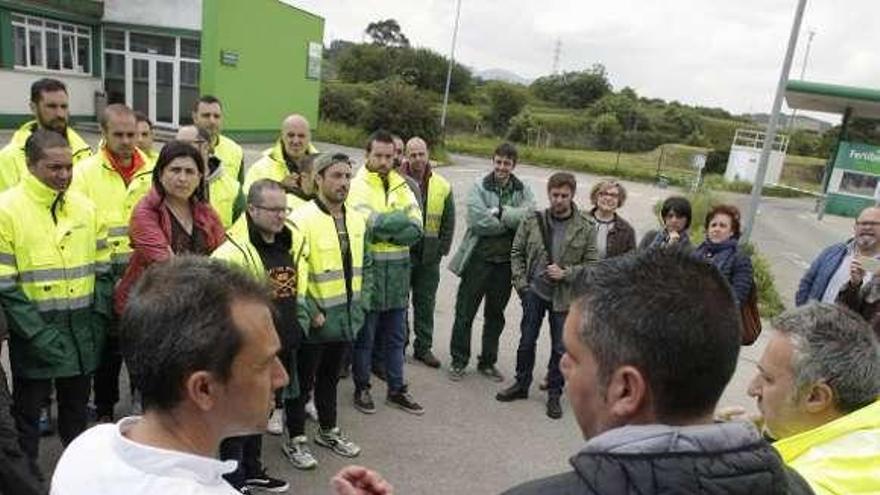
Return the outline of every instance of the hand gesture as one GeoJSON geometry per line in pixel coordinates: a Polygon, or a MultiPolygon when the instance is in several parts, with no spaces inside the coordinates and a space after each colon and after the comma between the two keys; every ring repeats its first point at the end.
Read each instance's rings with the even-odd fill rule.
{"type": "Polygon", "coordinates": [[[566,270],[555,264],[548,265],[546,271],[547,277],[552,281],[559,281],[565,278],[566,270]]]}
{"type": "Polygon", "coordinates": [[[850,265],[850,281],[851,285],[858,287],[862,282],[866,273],[859,258],[854,256],[850,265]]]}
{"type": "Polygon", "coordinates": [[[393,495],[393,486],[385,480],[377,473],[360,466],[347,466],[341,470],[332,478],[330,483],[334,494],[339,495],[393,495]]]}

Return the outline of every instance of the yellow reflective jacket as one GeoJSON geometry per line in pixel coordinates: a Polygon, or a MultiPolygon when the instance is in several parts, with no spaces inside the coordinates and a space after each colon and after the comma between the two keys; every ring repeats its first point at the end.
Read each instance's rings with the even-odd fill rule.
{"type": "MultiPolygon", "coordinates": [[[[279,139],[273,147],[265,150],[262,157],[250,166],[247,171],[244,182],[244,190],[247,192],[252,184],[260,179],[266,178],[281,182],[289,173],[289,171],[284,157],[283,146],[279,139]]],[[[310,155],[320,153],[310,142],[306,153],[310,155]]]]}
{"type": "MultiPolygon", "coordinates": [[[[0,152],[0,191],[8,189],[17,184],[20,180],[28,175],[24,146],[27,140],[38,125],[36,121],[30,121],[21,126],[13,135],[10,141],[0,152]]],[[[75,164],[91,155],[92,151],[89,146],[71,127],[67,127],[66,136],[72,152],[73,163],[75,164]]]]}
{"type": "MultiPolygon", "coordinates": [[[[209,188],[209,201],[221,220],[224,229],[230,228],[241,215],[244,209],[246,201],[239,182],[230,174],[228,170],[221,165],[208,175],[207,181],[209,188]]],[[[217,157],[210,157],[213,160],[217,157]]]]}
{"type": "Polygon", "coordinates": [[[345,209],[345,221],[349,244],[349,259],[344,260],[334,219],[326,208],[315,199],[302,206],[292,213],[288,220],[296,227],[292,231],[295,237],[301,237],[304,247],[302,261],[298,268],[298,318],[309,342],[353,341],[363,323],[364,301],[369,295],[367,291],[372,261],[366,246],[369,241],[365,220],[358,212],[351,209],[345,209]],[[319,311],[325,315],[325,324],[319,328],[310,328],[310,322],[319,311]]]}
{"type": "Polygon", "coordinates": [[[773,443],[784,461],[804,477],[817,494],[857,494],[880,493],[880,400],[847,415],[824,425],[773,443]]]}
{"type": "Polygon", "coordinates": [[[106,233],[92,201],[73,190],[60,195],[29,173],[16,186],[0,194],[0,304],[5,312],[10,328],[10,357],[13,374],[35,380],[89,374],[96,369],[106,331],[106,321],[110,314],[110,293],[112,285],[106,233]]]}
{"type": "Polygon", "coordinates": [[[453,195],[450,183],[435,171],[431,171],[427,184],[422,194],[425,198],[423,206],[424,238],[410,249],[411,255],[414,264],[432,264],[439,263],[442,257],[449,253],[454,235],[455,223],[455,208],[453,195]]]}
{"type": "Polygon", "coordinates": [[[410,272],[410,259],[409,248],[421,239],[423,231],[422,216],[418,201],[401,175],[393,170],[388,173],[387,184],[380,175],[362,166],[352,180],[347,203],[366,217],[371,239],[369,247],[375,265],[369,310],[376,311],[405,308],[408,303],[410,272]]]}
{"type": "Polygon", "coordinates": [[[222,167],[225,169],[227,174],[237,182],[241,184],[244,172],[243,167],[243,148],[239,145],[229,138],[219,134],[215,144],[213,153],[221,162],[222,167]]]}
{"type": "Polygon", "coordinates": [[[70,190],[80,192],[91,200],[95,205],[102,222],[108,228],[107,239],[109,244],[114,277],[122,277],[132,251],[129,241],[128,228],[133,207],[152,188],[152,174],[155,163],[139,150],[134,151],[140,154],[144,164],[132,177],[131,181],[126,185],[119,173],[115,170],[106,154],[106,148],[101,148],[97,153],[84,160],[75,168],[70,190]]]}

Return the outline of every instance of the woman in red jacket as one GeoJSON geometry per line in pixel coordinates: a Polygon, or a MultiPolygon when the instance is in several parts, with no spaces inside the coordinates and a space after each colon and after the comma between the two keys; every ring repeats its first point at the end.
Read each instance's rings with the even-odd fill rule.
{"type": "Polygon", "coordinates": [[[171,141],[162,148],[153,171],[152,188],[139,202],[134,209],[130,220],[129,235],[133,252],[126,270],[114,293],[114,305],[117,313],[122,314],[130,291],[145,269],[154,263],[164,261],[175,255],[186,254],[208,255],[223,242],[225,234],[220,218],[208,202],[205,174],[205,164],[199,151],[187,143],[171,141]]]}

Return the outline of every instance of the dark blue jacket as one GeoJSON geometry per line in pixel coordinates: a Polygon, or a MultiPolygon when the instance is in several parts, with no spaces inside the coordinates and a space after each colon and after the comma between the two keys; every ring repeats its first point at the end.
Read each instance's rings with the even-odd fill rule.
{"type": "Polygon", "coordinates": [[[812,300],[821,300],[826,290],[828,284],[847,254],[852,240],[847,242],[831,245],[820,253],[818,257],[813,261],[810,267],[800,281],[795,300],[797,306],[803,305],[812,300]]]}
{"type": "Polygon", "coordinates": [[[700,244],[694,252],[694,256],[710,263],[715,266],[732,287],[736,300],[737,306],[741,306],[748,296],[753,284],[753,268],[749,256],[739,250],[737,238],[733,238],[721,243],[714,243],[707,240],[700,244]]]}

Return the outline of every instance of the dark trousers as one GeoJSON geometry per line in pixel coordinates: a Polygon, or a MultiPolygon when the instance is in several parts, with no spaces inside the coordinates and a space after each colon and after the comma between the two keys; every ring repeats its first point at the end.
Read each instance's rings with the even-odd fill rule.
{"type": "Polygon", "coordinates": [[[372,351],[376,333],[381,333],[381,337],[384,344],[383,355],[389,393],[396,393],[402,391],[404,384],[403,372],[405,332],[404,323],[406,308],[399,308],[382,311],[371,311],[366,314],[364,324],[358,334],[354,348],[353,371],[355,384],[357,389],[370,388],[370,370],[372,358],[372,351]]]}
{"type": "Polygon", "coordinates": [[[455,308],[455,318],[452,331],[451,344],[452,367],[465,367],[470,359],[472,324],[480,304],[485,297],[482,342],[482,352],[478,359],[478,367],[492,367],[497,361],[499,340],[505,324],[504,311],[509,300],[511,291],[511,263],[490,263],[473,256],[466,266],[461,278],[457,293],[455,308]]]}
{"type": "Polygon", "coordinates": [[[220,447],[220,460],[234,460],[238,461],[238,466],[236,470],[223,476],[225,480],[235,488],[238,489],[244,486],[246,479],[260,475],[263,468],[261,462],[262,435],[249,435],[247,436],[232,437],[222,440],[220,447]]]}
{"type": "Polygon", "coordinates": [[[414,355],[419,356],[431,351],[433,341],[434,319],[434,313],[436,302],[436,295],[440,279],[439,263],[413,265],[411,272],[411,288],[413,312],[413,329],[415,336],[413,347],[414,355]]]}
{"type": "Polygon", "coordinates": [[[320,427],[326,431],[337,426],[337,387],[341,368],[350,343],[346,342],[333,342],[331,343],[311,343],[303,344],[298,355],[297,372],[299,377],[300,393],[297,398],[286,402],[287,427],[291,438],[305,434],[305,405],[313,391],[320,427]]]}
{"type": "Polygon", "coordinates": [[[559,368],[560,360],[564,351],[564,346],[562,340],[563,327],[567,312],[553,312],[552,307],[552,302],[542,299],[529,290],[524,293],[522,300],[523,313],[521,323],[521,335],[517,353],[516,376],[517,384],[527,389],[532,381],[536,350],[536,344],[539,337],[544,315],[548,314],[551,344],[551,355],[548,366],[547,375],[548,394],[560,396],[564,383],[564,378],[559,368]]]}
{"type": "Polygon", "coordinates": [[[19,442],[22,449],[31,459],[37,460],[39,451],[39,432],[38,425],[41,406],[51,393],[54,381],[58,411],[58,432],[62,443],[65,447],[87,428],[87,406],[91,385],[91,375],[80,375],[71,377],[51,379],[32,379],[13,377],[13,412],[19,433],[19,442]]]}
{"type": "Polygon", "coordinates": [[[119,337],[116,331],[108,332],[98,367],[95,372],[93,381],[94,393],[94,401],[98,418],[106,416],[114,418],[114,409],[119,399],[119,379],[123,361],[119,346],[119,337]]]}
{"type": "Polygon", "coordinates": [[[19,444],[19,435],[12,414],[12,398],[10,394],[4,369],[0,365],[0,493],[5,494],[37,495],[45,493],[39,481],[41,477],[35,463],[24,455],[19,444]]]}

